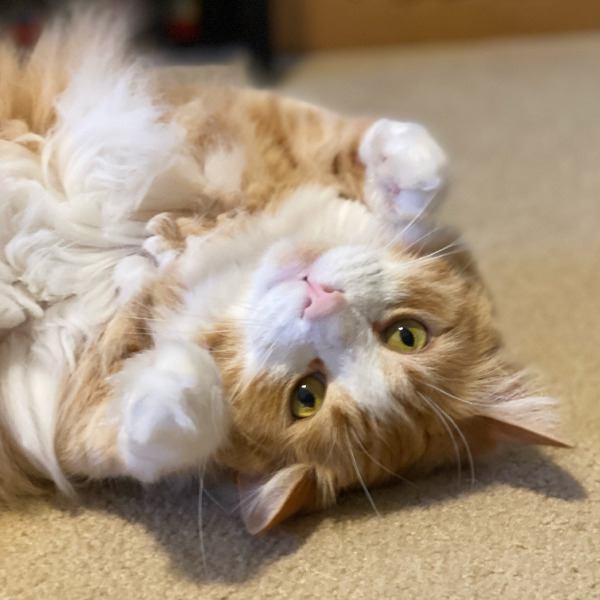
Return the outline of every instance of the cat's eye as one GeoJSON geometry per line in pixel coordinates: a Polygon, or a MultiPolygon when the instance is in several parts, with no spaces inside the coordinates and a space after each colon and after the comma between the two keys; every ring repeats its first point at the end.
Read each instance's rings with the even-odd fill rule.
{"type": "Polygon", "coordinates": [[[300,380],[294,389],[291,400],[291,409],[293,416],[297,419],[302,419],[313,415],[319,409],[323,402],[325,395],[326,388],[324,378],[321,374],[315,373],[304,377],[300,380]]]}
{"type": "Polygon", "coordinates": [[[393,350],[406,353],[417,351],[425,347],[428,341],[428,332],[424,325],[413,319],[403,318],[395,321],[384,329],[382,336],[384,343],[393,350]]]}

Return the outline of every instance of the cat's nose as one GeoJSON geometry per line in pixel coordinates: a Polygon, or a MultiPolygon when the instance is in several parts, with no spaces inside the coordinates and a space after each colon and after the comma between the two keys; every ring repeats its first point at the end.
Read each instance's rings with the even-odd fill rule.
{"type": "Polygon", "coordinates": [[[307,299],[303,314],[304,319],[315,320],[328,316],[341,308],[346,303],[346,299],[342,291],[335,290],[321,284],[305,279],[307,299]]]}

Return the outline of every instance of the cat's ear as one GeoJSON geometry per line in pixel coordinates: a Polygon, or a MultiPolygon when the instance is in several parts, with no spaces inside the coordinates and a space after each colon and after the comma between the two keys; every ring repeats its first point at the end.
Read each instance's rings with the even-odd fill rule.
{"type": "Polygon", "coordinates": [[[303,508],[314,504],[317,493],[317,483],[314,471],[306,465],[298,464],[280,470],[266,479],[253,478],[242,475],[238,475],[237,481],[242,517],[249,533],[254,534],[262,533],[295,513],[303,508]]]}
{"type": "Polygon", "coordinates": [[[530,396],[493,404],[486,408],[483,414],[476,418],[475,428],[489,440],[495,443],[517,443],[529,445],[544,445],[565,448],[572,448],[571,444],[562,437],[559,430],[559,423],[556,411],[556,401],[550,398],[537,396],[530,396]]]}

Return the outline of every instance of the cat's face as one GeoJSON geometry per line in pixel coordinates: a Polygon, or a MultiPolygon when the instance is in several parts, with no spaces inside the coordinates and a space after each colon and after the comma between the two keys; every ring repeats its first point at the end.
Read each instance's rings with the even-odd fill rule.
{"type": "Polygon", "coordinates": [[[218,354],[234,420],[233,442],[223,453],[222,460],[241,473],[240,488],[249,498],[243,506],[250,530],[260,531],[302,505],[330,503],[339,489],[382,483],[413,468],[426,469],[468,455],[467,444],[474,453],[494,443],[497,438],[487,406],[524,397],[520,385],[499,357],[500,341],[492,323],[490,303],[473,269],[450,258],[456,247],[439,247],[435,252],[416,251],[427,239],[412,245],[357,203],[333,199],[318,212],[295,211],[289,235],[272,245],[255,272],[234,332],[218,336],[218,354]]]}

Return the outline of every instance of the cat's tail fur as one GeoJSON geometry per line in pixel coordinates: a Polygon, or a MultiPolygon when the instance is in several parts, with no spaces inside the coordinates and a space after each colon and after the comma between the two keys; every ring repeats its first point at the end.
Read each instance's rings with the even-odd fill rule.
{"type": "Polygon", "coordinates": [[[0,496],[9,496],[20,487],[30,487],[25,472],[42,475],[67,489],[55,456],[56,389],[83,346],[116,311],[117,295],[113,274],[118,261],[138,251],[145,238],[144,224],[131,218],[161,177],[172,166],[183,138],[180,129],[167,121],[144,68],[126,57],[126,30],[108,17],[89,13],[66,22],[62,21],[46,31],[30,57],[23,60],[9,43],[0,47],[0,496]]]}

